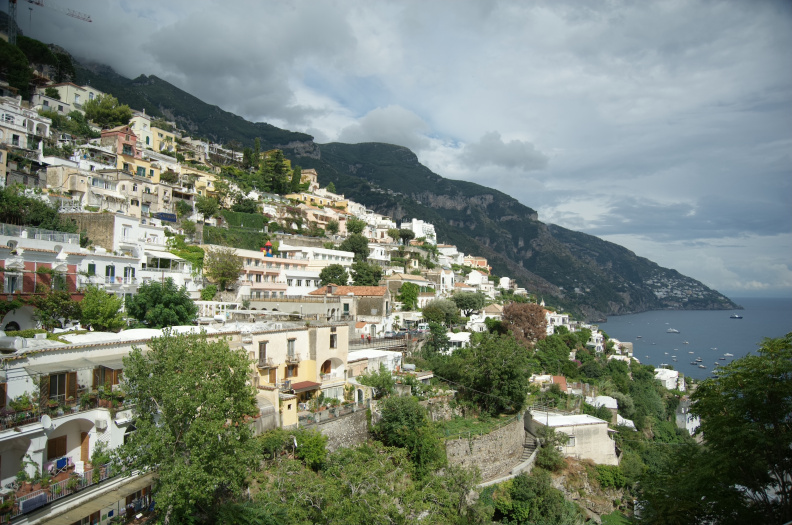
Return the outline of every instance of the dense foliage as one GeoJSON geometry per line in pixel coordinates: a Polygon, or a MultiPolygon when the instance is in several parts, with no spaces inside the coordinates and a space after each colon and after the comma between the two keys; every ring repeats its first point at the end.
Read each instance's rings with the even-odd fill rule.
{"type": "Polygon", "coordinates": [[[125,325],[122,310],[123,304],[123,300],[119,297],[95,286],[90,285],[86,288],[84,297],[80,304],[81,308],[81,323],[84,328],[90,328],[101,331],[111,331],[116,332],[122,329],[125,325]]]}
{"type": "Polygon", "coordinates": [[[177,287],[172,278],[167,278],[162,283],[155,281],[141,284],[136,294],[126,299],[126,309],[128,314],[149,328],[156,328],[192,324],[195,319],[198,309],[184,287],[177,287]]]}
{"type": "Polygon", "coordinates": [[[239,494],[258,450],[247,419],[258,414],[253,389],[248,382],[250,364],[245,349],[231,349],[225,340],[208,341],[205,334],[190,335],[167,333],[162,337],[151,339],[147,353],[135,348],[124,360],[125,395],[136,408],[135,432],[129,434],[119,453],[122,465],[129,470],[156,471],[154,493],[161,516],[173,523],[185,523],[189,520],[213,515],[218,501],[230,494],[239,494]]]}

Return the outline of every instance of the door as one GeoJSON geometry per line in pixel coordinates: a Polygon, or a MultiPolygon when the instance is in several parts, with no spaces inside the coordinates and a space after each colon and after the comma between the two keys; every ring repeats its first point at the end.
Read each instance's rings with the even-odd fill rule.
{"type": "Polygon", "coordinates": [[[81,432],[80,437],[80,461],[86,462],[90,462],[89,449],[89,434],[86,432],[81,432]]]}
{"type": "Polygon", "coordinates": [[[267,381],[271,384],[276,384],[276,375],[277,369],[272,367],[269,371],[269,381],[267,381]]]}

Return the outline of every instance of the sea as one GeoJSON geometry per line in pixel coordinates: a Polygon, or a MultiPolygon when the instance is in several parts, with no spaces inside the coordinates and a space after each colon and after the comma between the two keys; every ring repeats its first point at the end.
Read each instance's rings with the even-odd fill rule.
{"type": "Polygon", "coordinates": [[[763,338],[774,338],[783,336],[792,331],[792,298],[731,298],[735,303],[743,306],[743,310],[727,311],[719,310],[693,311],[665,310],[618,316],[609,316],[606,323],[600,323],[599,327],[611,337],[621,341],[633,343],[634,357],[644,364],[650,364],[656,367],[663,365],[683,373],[688,377],[703,379],[710,377],[717,366],[725,364],[751,353],[755,355],[763,338]],[[741,315],[742,319],[729,318],[734,313],[741,315]],[[677,329],[679,333],[668,333],[669,328],[677,329]],[[694,362],[700,357],[702,362],[694,362]],[[699,368],[699,363],[707,368],[699,368]]]}

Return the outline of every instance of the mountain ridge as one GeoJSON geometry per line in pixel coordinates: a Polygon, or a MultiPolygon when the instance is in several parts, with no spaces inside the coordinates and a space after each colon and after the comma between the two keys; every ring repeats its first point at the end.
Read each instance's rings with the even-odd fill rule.
{"type": "Polygon", "coordinates": [[[287,157],[304,168],[316,168],[324,185],[331,182],[346,196],[396,220],[419,218],[434,224],[439,240],[456,245],[461,251],[486,257],[495,274],[511,276],[531,292],[543,297],[547,302],[592,319],[656,309],[734,309],[739,307],[727,298],[696,280],[663,267],[620,246],[590,235],[541,222],[536,211],[503,192],[471,182],[444,178],[420,163],[415,153],[405,147],[381,143],[344,144],[340,143],[315,144],[311,135],[281,129],[266,123],[252,123],[217,106],[213,106],[153,75],[127,79],[104,65],[87,65],[77,62],[78,80],[111,94],[135,109],[175,121],[191,133],[219,142],[237,141],[250,147],[257,136],[261,139],[263,149],[282,149],[287,157]]]}

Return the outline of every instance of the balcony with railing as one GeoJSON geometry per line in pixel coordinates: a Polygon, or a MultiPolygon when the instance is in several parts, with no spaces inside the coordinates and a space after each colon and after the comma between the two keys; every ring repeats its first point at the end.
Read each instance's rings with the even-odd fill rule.
{"type": "Polygon", "coordinates": [[[286,362],[290,364],[296,364],[300,362],[301,361],[300,357],[300,353],[288,353],[286,357],[286,362]]]}
{"type": "Polygon", "coordinates": [[[260,368],[264,369],[275,368],[276,366],[274,362],[273,358],[269,357],[267,358],[259,358],[257,362],[257,367],[260,368]]]}
{"type": "Polygon", "coordinates": [[[77,493],[89,487],[97,485],[119,474],[118,468],[109,463],[102,465],[98,465],[86,470],[82,473],[77,473],[73,470],[69,471],[66,478],[45,486],[41,484],[31,486],[40,488],[27,492],[31,487],[21,484],[17,487],[15,494],[3,496],[3,503],[0,508],[10,509],[5,513],[0,515],[0,523],[11,523],[18,517],[44,506],[77,493]],[[21,491],[26,491],[23,496],[21,491]]]}

